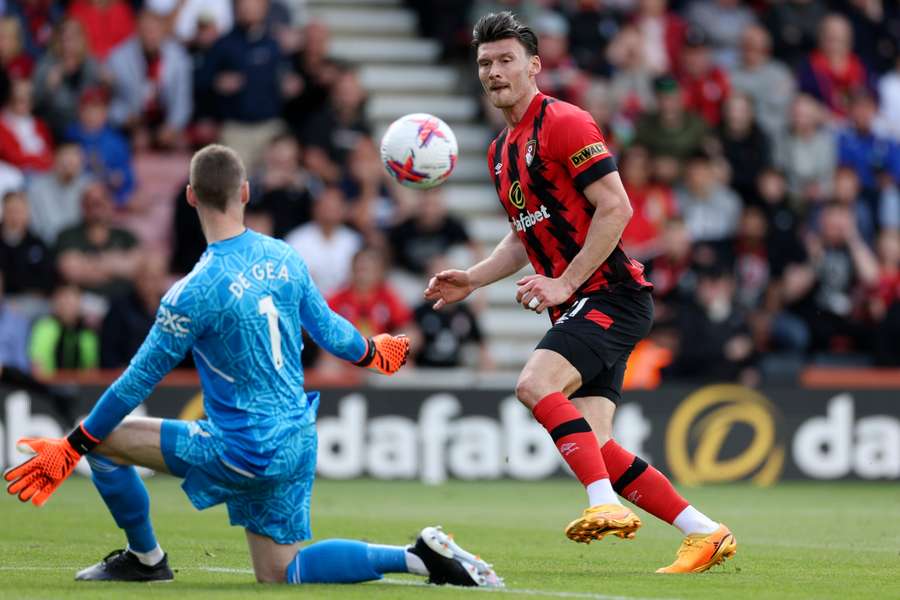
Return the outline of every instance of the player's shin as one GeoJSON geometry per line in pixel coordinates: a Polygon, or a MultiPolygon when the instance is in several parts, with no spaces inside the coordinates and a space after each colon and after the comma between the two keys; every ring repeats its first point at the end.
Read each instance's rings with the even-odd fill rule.
{"type": "Polygon", "coordinates": [[[288,566],[286,572],[286,582],[291,583],[355,583],[380,579],[384,573],[411,573],[427,575],[424,564],[404,547],[378,545],[352,540],[335,539],[318,542],[300,550],[288,566]]]}
{"type": "Polygon", "coordinates": [[[610,484],[608,472],[599,443],[590,426],[578,410],[562,392],[547,395],[533,407],[533,416],[550,434],[561,455],[588,491],[590,505],[613,504],[620,504],[618,499],[610,484]]]}
{"type": "Polygon", "coordinates": [[[145,487],[139,476],[135,467],[120,465],[102,456],[95,454],[86,455],[92,471],[92,480],[111,513],[117,525],[125,532],[128,542],[128,550],[137,556],[141,563],[150,566],[157,564],[163,558],[164,554],[157,542],[149,516],[149,497],[145,487]]]}
{"type": "Polygon", "coordinates": [[[663,474],[643,460],[618,445],[615,440],[611,439],[601,448],[615,492],[660,519],[679,528],[685,534],[712,533],[719,525],[691,506],[675,489],[671,483],[663,474]]]}

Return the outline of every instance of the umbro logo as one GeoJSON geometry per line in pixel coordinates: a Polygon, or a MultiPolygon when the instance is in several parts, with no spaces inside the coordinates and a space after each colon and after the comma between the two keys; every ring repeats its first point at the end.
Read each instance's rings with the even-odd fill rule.
{"type": "Polygon", "coordinates": [[[559,450],[561,454],[565,457],[579,449],[578,445],[574,442],[567,442],[569,443],[564,443],[559,446],[559,450]]]}
{"type": "Polygon", "coordinates": [[[494,175],[496,176],[500,175],[500,174],[502,170],[502,162],[497,162],[494,167],[494,175]]]}
{"type": "Polygon", "coordinates": [[[161,305],[156,320],[156,324],[165,332],[173,335],[177,337],[185,337],[189,332],[188,327],[191,321],[190,318],[173,312],[161,305]]]}

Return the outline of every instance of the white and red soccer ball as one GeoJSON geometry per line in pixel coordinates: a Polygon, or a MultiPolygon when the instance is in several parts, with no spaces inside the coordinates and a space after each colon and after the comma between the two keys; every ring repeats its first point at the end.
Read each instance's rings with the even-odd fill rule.
{"type": "Polygon", "coordinates": [[[418,189],[427,189],[440,185],[449,177],[456,163],[458,155],[458,145],[454,133],[444,121],[428,113],[413,113],[399,118],[390,125],[383,136],[381,146],[381,157],[387,171],[397,182],[407,187],[418,189]]]}

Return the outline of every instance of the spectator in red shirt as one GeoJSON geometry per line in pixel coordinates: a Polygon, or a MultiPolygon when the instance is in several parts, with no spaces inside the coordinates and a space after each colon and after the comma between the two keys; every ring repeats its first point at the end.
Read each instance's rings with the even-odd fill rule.
{"type": "Polygon", "coordinates": [[[682,19],[668,9],[668,0],[640,0],[634,22],[641,34],[645,60],[653,73],[660,74],[672,71],[679,57],[684,40],[686,25],[682,19]]]}
{"type": "Polygon", "coordinates": [[[662,251],[661,236],[666,222],[677,214],[677,207],[670,187],[651,181],[649,176],[651,169],[651,159],[648,149],[639,145],[633,145],[624,152],[620,166],[621,175],[633,209],[633,215],[622,235],[622,239],[630,255],[640,260],[646,260],[657,255],[662,251]]]}
{"type": "Polygon", "coordinates": [[[801,65],[798,72],[799,89],[822,101],[836,116],[845,117],[848,112],[850,95],[861,88],[869,87],[868,75],[865,67],[853,51],[853,36],[851,26],[845,17],[833,13],[824,19],[820,25],[818,46],[801,65]]]}
{"type": "Polygon", "coordinates": [[[687,34],[684,47],[681,53],[678,74],[683,91],[686,108],[699,114],[710,126],[716,126],[720,122],[722,106],[730,91],[730,84],[726,72],[714,64],[706,35],[700,29],[692,29],[687,34]]]}
{"type": "Polygon", "coordinates": [[[34,66],[33,60],[24,52],[23,43],[23,37],[19,20],[14,17],[2,17],[0,21],[0,66],[7,74],[10,79],[26,79],[31,76],[34,66]]]}
{"type": "Polygon", "coordinates": [[[878,246],[879,275],[877,285],[872,291],[868,304],[869,314],[876,327],[876,362],[881,365],[900,365],[900,231],[885,228],[878,237],[878,246]]]}
{"type": "Polygon", "coordinates": [[[379,332],[395,332],[410,322],[412,315],[410,310],[395,291],[385,281],[386,269],[385,260],[380,252],[371,248],[363,248],[353,257],[351,282],[331,297],[328,302],[332,309],[346,318],[366,337],[379,332]]]}
{"type": "Polygon", "coordinates": [[[69,7],[69,15],[80,23],[87,35],[92,55],[99,60],[103,61],[114,47],[132,35],[135,31],[135,21],[133,13],[128,3],[123,0],[74,0],[69,7]]]}
{"type": "Polygon", "coordinates": [[[43,121],[32,115],[32,83],[26,79],[19,79],[12,82],[10,95],[0,115],[0,160],[11,164],[20,169],[42,171],[49,169],[53,162],[53,146],[49,129],[43,121]]]}

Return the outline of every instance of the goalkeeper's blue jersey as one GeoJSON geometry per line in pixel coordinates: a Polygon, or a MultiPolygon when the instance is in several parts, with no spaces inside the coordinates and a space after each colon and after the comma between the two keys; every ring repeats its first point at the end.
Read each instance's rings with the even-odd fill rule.
{"type": "Polygon", "coordinates": [[[224,458],[233,466],[256,475],[275,475],[274,453],[315,417],[314,395],[306,393],[300,356],[302,348],[301,328],[306,328],[314,340],[330,352],[349,361],[359,360],[366,351],[366,341],[348,321],[331,311],[312,281],[306,265],[292,248],[280,241],[246,229],[241,235],[211,244],[190,273],[171,287],[162,299],[153,328],[124,374],[110,388],[119,400],[133,408],[141,402],[166,373],[180,362],[191,348],[203,388],[205,412],[213,425],[221,431],[226,448],[224,458]]]}

